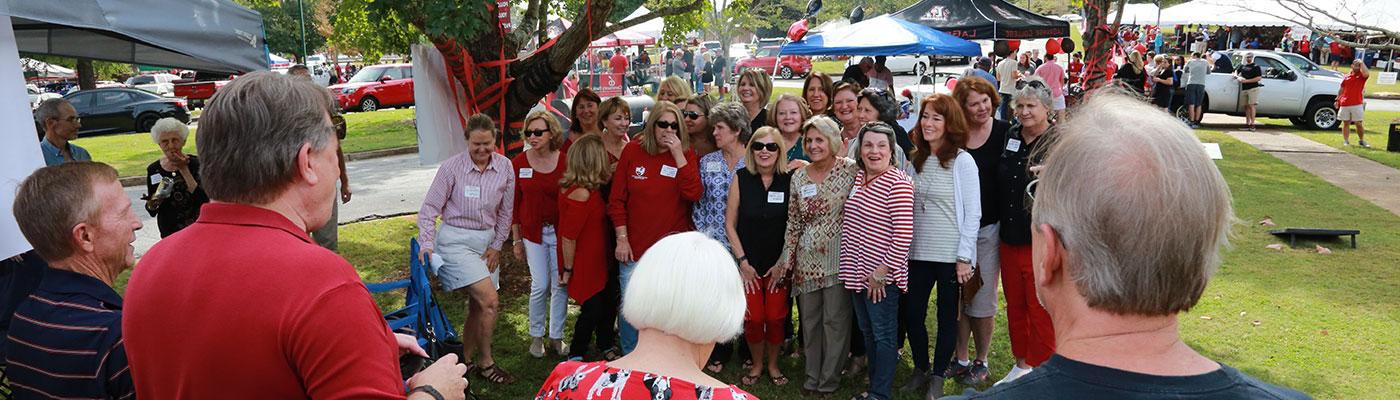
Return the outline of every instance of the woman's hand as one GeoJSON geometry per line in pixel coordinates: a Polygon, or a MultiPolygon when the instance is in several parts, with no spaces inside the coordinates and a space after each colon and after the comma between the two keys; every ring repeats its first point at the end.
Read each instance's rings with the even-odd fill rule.
{"type": "Polygon", "coordinates": [[[493,273],[497,271],[499,264],[499,249],[494,249],[489,248],[480,256],[485,262],[488,268],[489,272],[493,273]]]}
{"type": "Polygon", "coordinates": [[[425,247],[420,247],[419,260],[421,264],[426,267],[430,265],[432,251],[432,247],[425,247]]]}
{"type": "Polygon", "coordinates": [[[758,277],[755,269],[745,260],[740,262],[739,269],[746,294],[752,294],[762,290],[759,286],[757,279],[758,277]]]}
{"type": "Polygon", "coordinates": [[[783,286],[786,273],[788,268],[787,265],[780,264],[771,268],[767,276],[769,283],[767,289],[770,293],[775,293],[783,286]]]}
{"type": "Polygon", "coordinates": [[[873,303],[877,303],[881,301],[885,298],[885,293],[886,279],[888,272],[888,267],[881,266],[874,271],[867,277],[867,285],[869,297],[873,303]]]}
{"type": "Polygon", "coordinates": [[[956,265],[956,271],[957,277],[959,284],[967,283],[973,276],[974,272],[971,265],[966,263],[958,262],[956,265]]]}
{"type": "Polygon", "coordinates": [[[658,137],[662,145],[667,149],[673,153],[682,153],[684,149],[682,143],[676,134],[672,133],[661,133],[658,137]]]}
{"type": "Polygon", "coordinates": [[[619,237],[615,252],[615,258],[620,262],[633,262],[633,254],[629,244],[625,237],[619,237]]]}
{"type": "Polygon", "coordinates": [[[512,253],[515,259],[521,262],[527,262],[524,250],[524,244],[523,240],[516,239],[512,243],[512,253]]]}

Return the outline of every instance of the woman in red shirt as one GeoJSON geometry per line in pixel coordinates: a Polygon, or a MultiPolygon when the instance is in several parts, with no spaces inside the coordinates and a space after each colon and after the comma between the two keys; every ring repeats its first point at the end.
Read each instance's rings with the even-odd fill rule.
{"type": "Polygon", "coordinates": [[[627,102],[620,97],[612,97],[603,101],[598,108],[599,121],[598,125],[601,130],[601,137],[611,165],[615,166],[620,157],[623,150],[631,139],[629,132],[631,121],[631,109],[627,102]]]}
{"type": "MultiPolygon", "coordinates": [[[[691,206],[702,197],[704,187],[700,181],[695,154],[688,149],[688,139],[679,108],[672,103],[663,101],[656,104],[639,136],[639,140],[628,143],[622,152],[611,182],[608,211],[614,225],[617,241],[615,256],[619,263],[619,280],[624,296],[637,259],[641,257],[651,245],[667,234],[693,230],[691,219],[691,206]]],[[[623,353],[628,353],[636,346],[637,330],[623,317],[619,322],[620,340],[623,353]]]]}
{"type": "Polygon", "coordinates": [[[617,354],[612,350],[614,335],[613,324],[617,311],[617,281],[611,273],[610,238],[603,188],[611,177],[612,168],[599,136],[591,135],[577,139],[567,154],[567,168],[558,184],[563,190],[557,208],[561,216],[558,228],[560,259],[560,282],[567,287],[568,295],[582,306],[576,322],[568,359],[572,361],[582,361],[592,339],[596,337],[598,350],[605,354],[604,359],[615,359],[617,354]]]}
{"type": "Polygon", "coordinates": [[[548,321],[549,349],[561,356],[569,352],[562,339],[567,312],[567,294],[565,288],[559,283],[555,228],[559,220],[558,204],[559,181],[566,163],[562,150],[563,132],[559,123],[549,112],[541,110],[530,113],[525,120],[522,134],[530,149],[515,156],[512,161],[516,179],[512,224],[513,252],[516,259],[526,261],[531,275],[531,289],[529,299],[529,333],[532,339],[528,352],[535,358],[543,358],[546,350],[544,338],[548,321]]]}

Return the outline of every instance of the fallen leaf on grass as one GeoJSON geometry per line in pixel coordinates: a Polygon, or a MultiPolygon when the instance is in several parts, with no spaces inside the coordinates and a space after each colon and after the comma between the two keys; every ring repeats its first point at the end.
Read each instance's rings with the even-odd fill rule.
{"type": "Polygon", "coordinates": [[[1239,315],[1242,316],[1244,316],[1248,313],[1244,311],[1241,311],[1239,315]]]}
{"type": "Polygon", "coordinates": [[[1211,320],[1214,319],[1210,316],[1201,316],[1200,319],[1207,320],[1211,320]]]}
{"type": "Polygon", "coordinates": [[[1271,217],[1266,216],[1263,220],[1259,221],[1258,225],[1267,226],[1275,226],[1277,225],[1273,222],[1271,217]]]}
{"type": "Polygon", "coordinates": [[[1329,330],[1323,329],[1325,330],[1321,330],[1319,333],[1324,336],[1327,336],[1329,332],[1327,331],[1329,330]]]}
{"type": "Polygon", "coordinates": [[[1284,245],[1280,244],[1271,244],[1266,246],[1266,248],[1274,250],[1280,250],[1280,251],[1284,249],[1284,245]]]}
{"type": "Polygon", "coordinates": [[[1259,326],[1263,323],[1259,320],[1254,320],[1252,323],[1253,326],[1259,326]]]}
{"type": "Polygon", "coordinates": [[[1318,245],[1316,245],[1316,251],[1318,254],[1322,254],[1326,255],[1328,254],[1332,254],[1331,250],[1325,247],[1318,245]]]}

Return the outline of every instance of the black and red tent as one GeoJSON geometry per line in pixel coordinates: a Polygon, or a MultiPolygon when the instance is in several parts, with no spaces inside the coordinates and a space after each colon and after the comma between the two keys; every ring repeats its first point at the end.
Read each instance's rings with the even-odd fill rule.
{"type": "Polygon", "coordinates": [[[964,39],[972,40],[987,39],[1032,39],[1066,37],[1070,34],[1068,22],[1043,16],[1018,7],[1001,0],[924,0],[891,14],[892,17],[918,23],[964,39]]]}

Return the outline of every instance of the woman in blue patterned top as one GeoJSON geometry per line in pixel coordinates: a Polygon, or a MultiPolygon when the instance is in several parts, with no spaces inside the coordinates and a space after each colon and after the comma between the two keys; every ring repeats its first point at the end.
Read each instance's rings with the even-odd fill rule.
{"type": "MultiPolygon", "coordinates": [[[[703,155],[699,162],[701,183],[705,186],[702,197],[693,207],[692,217],[696,230],[720,242],[728,250],[730,246],[725,227],[727,202],[730,184],[737,170],[745,168],[745,147],[751,135],[750,119],[744,107],[738,102],[724,102],[713,107],[708,118],[716,145],[719,150],[703,155]]],[[[715,373],[721,372],[731,355],[733,346],[729,343],[721,343],[712,351],[707,369],[715,373]]],[[[749,353],[741,345],[740,356],[747,359],[749,353]]]]}

